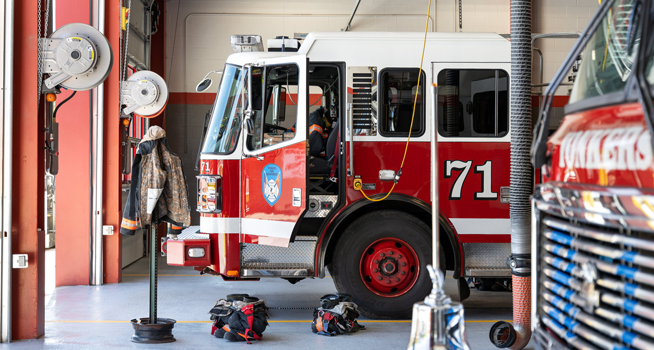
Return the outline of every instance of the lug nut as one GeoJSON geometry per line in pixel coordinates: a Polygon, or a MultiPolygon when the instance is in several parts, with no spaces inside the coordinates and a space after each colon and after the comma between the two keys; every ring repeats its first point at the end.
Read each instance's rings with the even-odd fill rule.
{"type": "Polygon", "coordinates": [[[375,273],[378,273],[378,269],[373,269],[374,274],[375,273]]]}
{"type": "Polygon", "coordinates": [[[383,257],[386,255],[382,252],[381,254],[380,252],[380,256],[383,257]]]}
{"type": "Polygon", "coordinates": [[[402,255],[398,255],[397,258],[400,259],[402,258],[402,255]]]}
{"type": "Polygon", "coordinates": [[[387,284],[391,284],[391,280],[389,278],[387,281],[387,284]]]}
{"type": "Polygon", "coordinates": [[[382,280],[382,277],[380,276],[379,275],[378,280],[382,280]]]}
{"type": "Polygon", "coordinates": [[[376,264],[380,263],[379,262],[379,260],[375,259],[374,262],[376,264]]]}
{"type": "Polygon", "coordinates": [[[395,253],[393,251],[389,251],[389,255],[393,255],[395,253]]]}
{"type": "Polygon", "coordinates": [[[406,262],[402,262],[402,266],[406,266],[407,265],[406,262]]]}
{"type": "Polygon", "coordinates": [[[406,275],[406,272],[405,271],[401,271],[401,275],[406,275]]]}
{"type": "Polygon", "coordinates": [[[395,280],[397,282],[401,281],[400,280],[400,279],[396,277],[395,280]]]}

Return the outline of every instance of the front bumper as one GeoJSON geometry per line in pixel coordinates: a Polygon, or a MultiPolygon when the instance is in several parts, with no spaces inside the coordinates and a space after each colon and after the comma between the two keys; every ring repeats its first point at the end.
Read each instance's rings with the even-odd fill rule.
{"type": "Polygon", "coordinates": [[[199,234],[200,226],[191,226],[183,231],[176,239],[168,239],[166,243],[167,247],[167,261],[168,265],[177,266],[200,266],[202,267],[211,265],[211,258],[212,254],[209,234],[199,234]],[[202,256],[197,252],[205,252],[202,256]]]}

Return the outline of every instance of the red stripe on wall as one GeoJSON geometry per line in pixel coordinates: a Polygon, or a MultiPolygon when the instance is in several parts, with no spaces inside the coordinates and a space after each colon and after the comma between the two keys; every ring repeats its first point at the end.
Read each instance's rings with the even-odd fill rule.
{"type": "MultiPolygon", "coordinates": [[[[194,93],[172,92],[169,96],[168,104],[183,104],[206,105],[212,105],[214,102],[216,97],[216,93],[194,93]]],[[[309,103],[319,105],[320,103],[318,101],[322,95],[320,94],[310,94],[309,99],[309,103]]],[[[297,100],[297,94],[286,94],[286,104],[296,104],[292,102],[297,100]]]]}

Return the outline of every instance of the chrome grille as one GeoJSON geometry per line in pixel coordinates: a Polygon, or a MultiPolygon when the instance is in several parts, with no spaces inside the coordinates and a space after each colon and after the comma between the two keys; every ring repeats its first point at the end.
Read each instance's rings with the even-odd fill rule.
{"type": "Polygon", "coordinates": [[[635,204],[644,198],[654,204],[654,197],[648,194],[638,196],[607,193],[608,189],[586,188],[577,184],[574,188],[549,184],[540,186],[534,198],[534,209],[537,233],[535,244],[537,280],[535,295],[537,311],[535,342],[539,348],[610,349],[654,349],[654,226],[647,212],[635,204]]]}

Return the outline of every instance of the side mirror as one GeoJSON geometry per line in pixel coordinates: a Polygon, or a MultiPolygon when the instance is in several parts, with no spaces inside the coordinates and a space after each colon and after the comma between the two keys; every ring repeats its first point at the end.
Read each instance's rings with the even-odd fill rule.
{"type": "Polygon", "coordinates": [[[208,78],[204,78],[196,87],[196,92],[203,92],[207,90],[212,84],[212,79],[208,78]]]}

